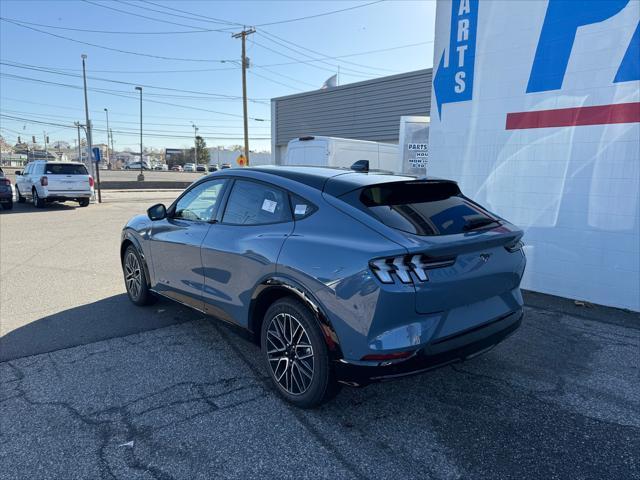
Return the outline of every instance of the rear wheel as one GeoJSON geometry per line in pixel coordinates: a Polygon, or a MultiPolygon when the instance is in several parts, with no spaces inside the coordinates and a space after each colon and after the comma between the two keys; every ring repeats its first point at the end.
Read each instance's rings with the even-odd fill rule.
{"type": "Polygon", "coordinates": [[[37,208],[43,208],[44,206],[44,200],[41,199],[38,194],[36,189],[34,188],[32,192],[32,197],[33,205],[37,208]]]}
{"type": "Polygon", "coordinates": [[[11,210],[13,207],[13,201],[10,201],[10,202],[2,204],[3,209],[7,210],[11,210]]]}
{"type": "Polygon", "coordinates": [[[328,350],[319,326],[308,308],[295,299],[281,299],[274,303],[267,311],[262,325],[261,344],[266,365],[272,380],[278,391],[287,401],[301,408],[313,408],[323,403],[333,396],[337,390],[337,385],[331,369],[328,350]]]}
{"type": "Polygon", "coordinates": [[[135,304],[141,306],[153,303],[154,299],[149,289],[142,260],[136,248],[131,245],[126,249],[123,261],[123,268],[126,290],[131,301],[135,304]]]}
{"type": "Polygon", "coordinates": [[[86,199],[80,199],[78,200],[80,207],[86,207],[88,206],[90,202],[89,199],[85,198],[86,199]]]}
{"type": "Polygon", "coordinates": [[[18,203],[25,203],[26,199],[21,195],[17,186],[16,184],[16,194],[18,203]]]}

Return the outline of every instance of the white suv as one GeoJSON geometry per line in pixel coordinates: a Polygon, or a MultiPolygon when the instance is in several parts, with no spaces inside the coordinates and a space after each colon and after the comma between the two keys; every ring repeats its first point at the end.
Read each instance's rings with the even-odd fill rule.
{"type": "Polygon", "coordinates": [[[46,202],[71,200],[78,201],[81,207],[87,207],[93,194],[94,180],[88,173],[85,165],[81,163],[38,160],[28,163],[23,172],[17,171],[15,189],[18,202],[23,204],[28,197],[37,208],[43,208],[46,202]]]}

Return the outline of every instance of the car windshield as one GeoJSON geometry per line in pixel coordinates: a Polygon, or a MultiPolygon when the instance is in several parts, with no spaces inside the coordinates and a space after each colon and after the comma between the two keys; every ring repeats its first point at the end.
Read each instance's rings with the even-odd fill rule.
{"type": "Polygon", "coordinates": [[[47,163],[45,169],[45,174],[56,175],[88,175],[87,170],[85,166],[81,164],[55,164],[47,163]]]}
{"type": "Polygon", "coordinates": [[[372,186],[344,195],[342,199],[359,208],[388,226],[406,232],[422,236],[444,235],[457,234],[489,226],[495,226],[499,224],[498,220],[478,205],[462,195],[457,185],[452,182],[417,180],[419,181],[397,182],[372,186]]]}

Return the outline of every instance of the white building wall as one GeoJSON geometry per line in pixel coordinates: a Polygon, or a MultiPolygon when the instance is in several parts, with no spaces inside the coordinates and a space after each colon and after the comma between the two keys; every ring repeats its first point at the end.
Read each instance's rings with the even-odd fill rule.
{"type": "MultiPolygon", "coordinates": [[[[550,2],[539,0],[527,1],[445,0],[437,4],[434,82],[432,101],[429,174],[457,180],[466,194],[524,229],[528,263],[522,287],[536,291],[640,311],[640,80],[634,73],[631,80],[614,82],[628,50],[632,53],[631,71],[640,71],[640,55],[634,53],[639,41],[640,1],[621,2],[619,12],[571,30],[570,18],[597,16],[593,9],[602,9],[602,2],[574,1],[575,13],[558,18],[556,27],[565,41],[576,32],[560,87],[549,89],[530,88],[533,66],[550,2]],[[629,104],[624,114],[616,113],[616,124],[611,115],[596,115],[593,110],[557,111],[564,108],[598,107],[599,113],[619,104],[629,104]],[[528,118],[508,113],[550,111],[535,118],[549,127],[533,128],[522,123],[528,118]],[[453,72],[464,72],[466,91],[457,84],[453,72]],[[571,126],[565,123],[582,123],[589,115],[596,124],[571,126]],[[462,13],[453,23],[455,30],[451,36],[452,16],[462,13]],[[470,15],[467,8],[477,10],[477,19],[470,15]],[[459,46],[464,53],[476,52],[461,59],[459,46]],[[469,25],[467,33],[456,31],[469,25]]],[[[546,74],[561,74],[557,60],[558,49],[550,48],[546,74]]]]}

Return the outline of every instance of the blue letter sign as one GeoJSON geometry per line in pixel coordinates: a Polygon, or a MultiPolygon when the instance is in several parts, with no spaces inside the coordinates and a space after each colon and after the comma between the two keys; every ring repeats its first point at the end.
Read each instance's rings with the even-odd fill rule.
{"type": "Polygon", "coordinates": [[[445,50],[440,60],[433,82],[439,115],[442,117],[441,108],[442,104],[447,103],[466,101],[472,99],[476,43],[478,4],[478,0],[452,0],[450,35],[448,54],[445,50]]]}
{"type": "MultiPolygon", "coordinates": [[[[535,56],[527,88],[527,93],[556,90],[561,88],[576,34],[579,27],[601,22],[616,15],[628,4],[629,0],[594,0],[586,2],[582,2],[567,0],[550,0],[547,9],[535,56]]],[[[637,80],[638,62],[637,52],[638,32],[636,31],[626,56],[616,78],[626,78],[618,81],[637,80]]]]}

